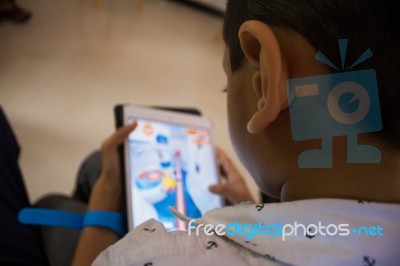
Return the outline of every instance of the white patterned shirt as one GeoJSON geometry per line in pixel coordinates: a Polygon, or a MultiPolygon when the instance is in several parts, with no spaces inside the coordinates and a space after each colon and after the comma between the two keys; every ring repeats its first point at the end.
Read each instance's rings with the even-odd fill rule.
{"type": "MultiPolygon", "coordinates": [[[[274,225],[267,229],[271,234],[255,235],[250,239],[246,233],[233,235],[218,236],[205,234],[201,229],[198,236],[194,235],[195,229],[191,230],[191,235],[183,231],[166,232],[162,224],[154,220],[150,220],[140,225],[130,232],[122,239],[107,249],[98,256],[93,265],[135,265],[147,266],[170,265],[291,265],[357,265],[361,266],[400,265],[400,205],[348,200],[330,199],[314,199],[280,203],[264,204],[254,204],[246,203],[235,206],[212,210],[206,213],[203,217],[196,219],[196,224],[228,225],[236,222],[241,225],[274,225]],[[297,223],[298,235],[286,235],[285,240],[274,230],[276,225],[285,225],[290,224],[284,229],[287,234],[297,223]],[[310,226],[308,231],[304,232],[299,224],[310,226]],[[319,225],[323,230],[317,229],[319,225]]],[[[174,211],[176,215],[185,220],[190,219],[181,216],[174,211]]]]}

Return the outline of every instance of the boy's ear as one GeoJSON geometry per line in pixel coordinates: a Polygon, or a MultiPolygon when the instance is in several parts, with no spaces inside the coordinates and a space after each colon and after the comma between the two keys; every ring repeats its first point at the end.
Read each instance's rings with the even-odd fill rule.
{"type": "Polygon", "coordinates": [[[276,35],[268,25],[262,22],[253,20],[250,20],[243,23],[239,31],[239,37],[242,49],[246,58],[250,63],[257,70],[253,77],[252,86],[258,97],[258,106],[256,111],[249,122],[247,128],[250,133],[255,134],[268,127],[268,125],[277,118],[281,110],[287,107],[286,82],[288,74],[286,64],[283,58],[280,45],[276,35]]]}

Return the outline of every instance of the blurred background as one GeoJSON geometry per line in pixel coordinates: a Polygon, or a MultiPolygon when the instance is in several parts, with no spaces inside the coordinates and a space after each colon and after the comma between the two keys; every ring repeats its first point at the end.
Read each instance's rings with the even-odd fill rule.
{"type": "Polygon", "coordinates": [[[10,119],[22,149],[20,162],[30,198],[34,201],[45,194],[57,192],[69,195],[73,189],[77,171],[83,159],[91,152],[99,148],[101,143],[114,129],[113,108],[115,104],[128,102],[145,105],[150,105],[198,108],[213,121],[215,130],[215,142],[228,152],[244,176],[254,195],[258,193],[255,185],[234,154],[227,129],[226,94],[222,92],[227,83],[222,68],[223,43],[221,36],[224,1],[195,1],[205,2],[212,7],[211,13],[180,2],[164,0],[17,0],[20,6],[33,14],[26,23],[19,24],[3,19],[0,23],[0,103],[10,119]]]}

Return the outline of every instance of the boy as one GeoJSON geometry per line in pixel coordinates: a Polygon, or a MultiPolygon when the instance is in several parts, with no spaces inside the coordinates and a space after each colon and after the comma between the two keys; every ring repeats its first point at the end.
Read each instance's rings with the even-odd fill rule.
{"type": "MultiPolygon", "coordinates": [[[[298,1],[272,0],[229,0],[227,6],[224,27],[225,50],[224,67],[228,81],[228,102],[229,124],[232,141],[240,158],[252,175],[261,190],[273,197],[280,198],[283,203],[264,205],[245,204],[211,211],[195,222],[199,225],[212,224],[234,225],[234,233],[226,231],[225,237],[220,237],[206,230],[196,236],[183,232],[166,233],[160,224],[152,220],[143,224],[98,256],[94,264],[131,265],[199,265],[219,264],[228,265],[276,265],[285,263],[299,265],[397,265],[400,260],[398,249],[400,245],[400,198],[399,105],[400,97],[396,72],[400,61],[399,20],[394,8],[371,0],[337,1],[306,0],[298,1]],[[242,225],[247,225],[247,229],[238,230],[242,225]]],[[[91,198],[89,209],[118,210],[120,189],[116,148],[134,128],[134,124],[118,130],[102,145],[104,170],[91,198]]],[[[116,241],[117,237],[113,232],[97,228],[85,228],[74,260],[77,265],[90,262],[103,248],[116,241]]],[[[217,193],[222,189],[218,186],[213,188],[217,193]]]]}

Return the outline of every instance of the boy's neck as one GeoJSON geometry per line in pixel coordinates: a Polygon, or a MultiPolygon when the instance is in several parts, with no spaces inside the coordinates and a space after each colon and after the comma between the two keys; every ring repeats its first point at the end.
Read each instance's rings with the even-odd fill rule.
{"type": "Polygon", "coordinates": [[[289,201],[305,199],[326,198],[333,198],[362,200],[379,202],[400,203],[400,153],[396,150],[382,146],[378,143],[373,143],[381,149],[382,157],[381,163],[377,164],[351,164],[346,162],[346,151],[336,149],[334,152],[334,167],[330,169],[300,169],[291,175],[292,177],[287,179],[282,187],[281,196],[281,201],[289,201]]]}

